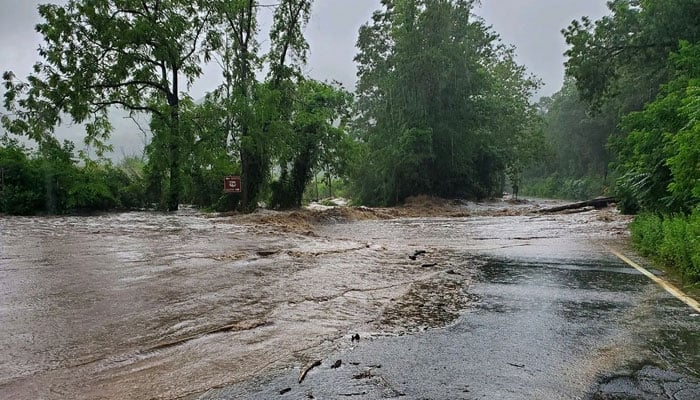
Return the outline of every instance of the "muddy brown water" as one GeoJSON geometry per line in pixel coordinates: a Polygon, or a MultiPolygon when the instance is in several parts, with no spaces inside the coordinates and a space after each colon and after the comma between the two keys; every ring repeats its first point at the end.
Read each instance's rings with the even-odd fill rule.
{"type": "Polygon", "coordinates": [[[363,337],[395,336],[445,326],[474,305],[476,300],[465,288],[479,278],[484,261],[474,254],[493,253],[506,257],[516,249],[520,255],[533,240],[550,241],[549,252],[563,256],[605,251],[591,242],[618,240],[625,233],[625,220],[596,212],[568,215],[521,215],[489,216],[504,206],[476,207],[472,217],[450,218],[436,217],[325,223],[313,226],[313,232],[286,226],[255,223],[255,219],[207,216],[188,209],[173,215],[145,212],[83,217],[0,217],[0,398],[35,399],[183,398],[195,396],[213,388],[247,381],[271,372],[297,367],[349,346],[351,334],[361,333],[363,337]],[[568,238],[565,247],[556,246],[563,237],[568,238]],[[426,252],[411,259],[418,249],[426,252]]]}

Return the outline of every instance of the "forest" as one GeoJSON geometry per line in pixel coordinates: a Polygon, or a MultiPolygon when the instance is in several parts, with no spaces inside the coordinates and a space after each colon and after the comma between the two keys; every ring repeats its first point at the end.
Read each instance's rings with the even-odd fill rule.
{"type": "Polygon", "coordinates": [[[357,86],[351,91],[334,82],[318,82],[303,73],[310,49],[303,32],[311,13],[312,0],[282,0],[272,6],[253,0],[70,0],[64,5],[43,5],[38,9],[43,21],[35,28],[44,40],[32,73],[25,78],[4,71],[4,135],[0,141],[0,213],[22,215],[147,208],[175,211],[183,203],[211,210],[251,212],[261,204],[274,209],[298,208],[310,199],[340,193],[358,205],[391,206],[419,194],[448,198],[491,199],[509,191],[528,196],[578,199],[614,195],[622,212],[639,215],[632,225],[633,240],[642,253],[679,268],[686,277],[700,281],[700,24],[700,8],[695,0],[610,0],[608,15],[596,20],[582,17],[561,30],[568,46],[564,86],[553,96],[533,100],[540,82],[515,60],[515,49],[503,43],[497,33],[474,13],[475,0],[385,0],[357,35],[357,86]],[[106,157],[112,128],[108,112],[116,107],[147,118],[152,137],[143,157],[126,157],[117,164],[106,157]],[[216,61],[223,67],[218,88],[197,100],[187,91],[202,76],[204,64],[216,61]],[[55,127],[63,123],[79,125],[94,155],[55,138],[55,127]],[[242,194],[223,194],[222,181],[226,175],[242,176],[242,194]],[[274,7],[270,30],[262,33],[260,10],[274,7]]]}

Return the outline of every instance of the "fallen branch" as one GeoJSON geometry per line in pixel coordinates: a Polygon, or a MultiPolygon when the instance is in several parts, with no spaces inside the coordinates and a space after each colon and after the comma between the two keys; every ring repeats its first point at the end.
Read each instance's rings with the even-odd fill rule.
{"type": "Polygon", "coordinates": [[[561,213],[566,214],[573,214],[587,212],[595,210],[596,208],[592,206],[587,206],[582,208],[576,209],[565,210],[561,213]]]}
{"type": "Polygon", "coordinates": [[[317,360],[307,366],[302,370],[298,379],[298,382],[301,383],[305,378],[308,372],[312,369],[322,364],[322,360],[317,360]]]}
{"type": "Polygon", "coordinates": [[[579,209],[587,207],[593,207],[597,209],[604,208],[616,202],[616,199],[613,197],[606,197],[602,198],[598,198],[590,200],[559,206],[539,210],[540,213],[553,213],[562,211],[579,209]]]}

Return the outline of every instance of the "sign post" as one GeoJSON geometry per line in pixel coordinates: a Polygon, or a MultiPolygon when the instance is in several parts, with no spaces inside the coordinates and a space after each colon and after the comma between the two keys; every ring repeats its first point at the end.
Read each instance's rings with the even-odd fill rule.
{"type": "Polygon", "coordinates": [[[240,176],[228,176],[224,178],[224,193],[241,193],[242,191],[241,179],[240,176]]]}

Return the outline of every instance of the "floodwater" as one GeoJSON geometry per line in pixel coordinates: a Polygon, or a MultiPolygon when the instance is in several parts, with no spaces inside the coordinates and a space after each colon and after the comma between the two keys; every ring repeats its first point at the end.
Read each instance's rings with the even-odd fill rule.
{"type": "Polygon", "coordinates": [[[205,398],[347,398],[479,398],[493,394],[500,398],[579,398],[602,382],[614,389],[644,379],[654,368],[676,374],[669,384],[687,383],[683,390],[691,394],[700,371],[700,318],[643,277],[612,258],[606,246],[619,246],[626,223],[610,211],[563,215],[519,213],[494,214],[480,209],[469,217],[405,218],[348,222],[328,220],[308,226],[295,219],[265,214],[259,218],[209,217],[188,209],[176,214],[128,213],[86,217],[0,217],[0,398],[24,399],[205,398]],[[300,371],[315,360],[324,360],[300,385],[297,380],[300,371]],[[340,368],[329,369],[335,358],[346,360],[340,368]],[[356,333],[362,338],[359,344],[349,338],[356,333]]]}

